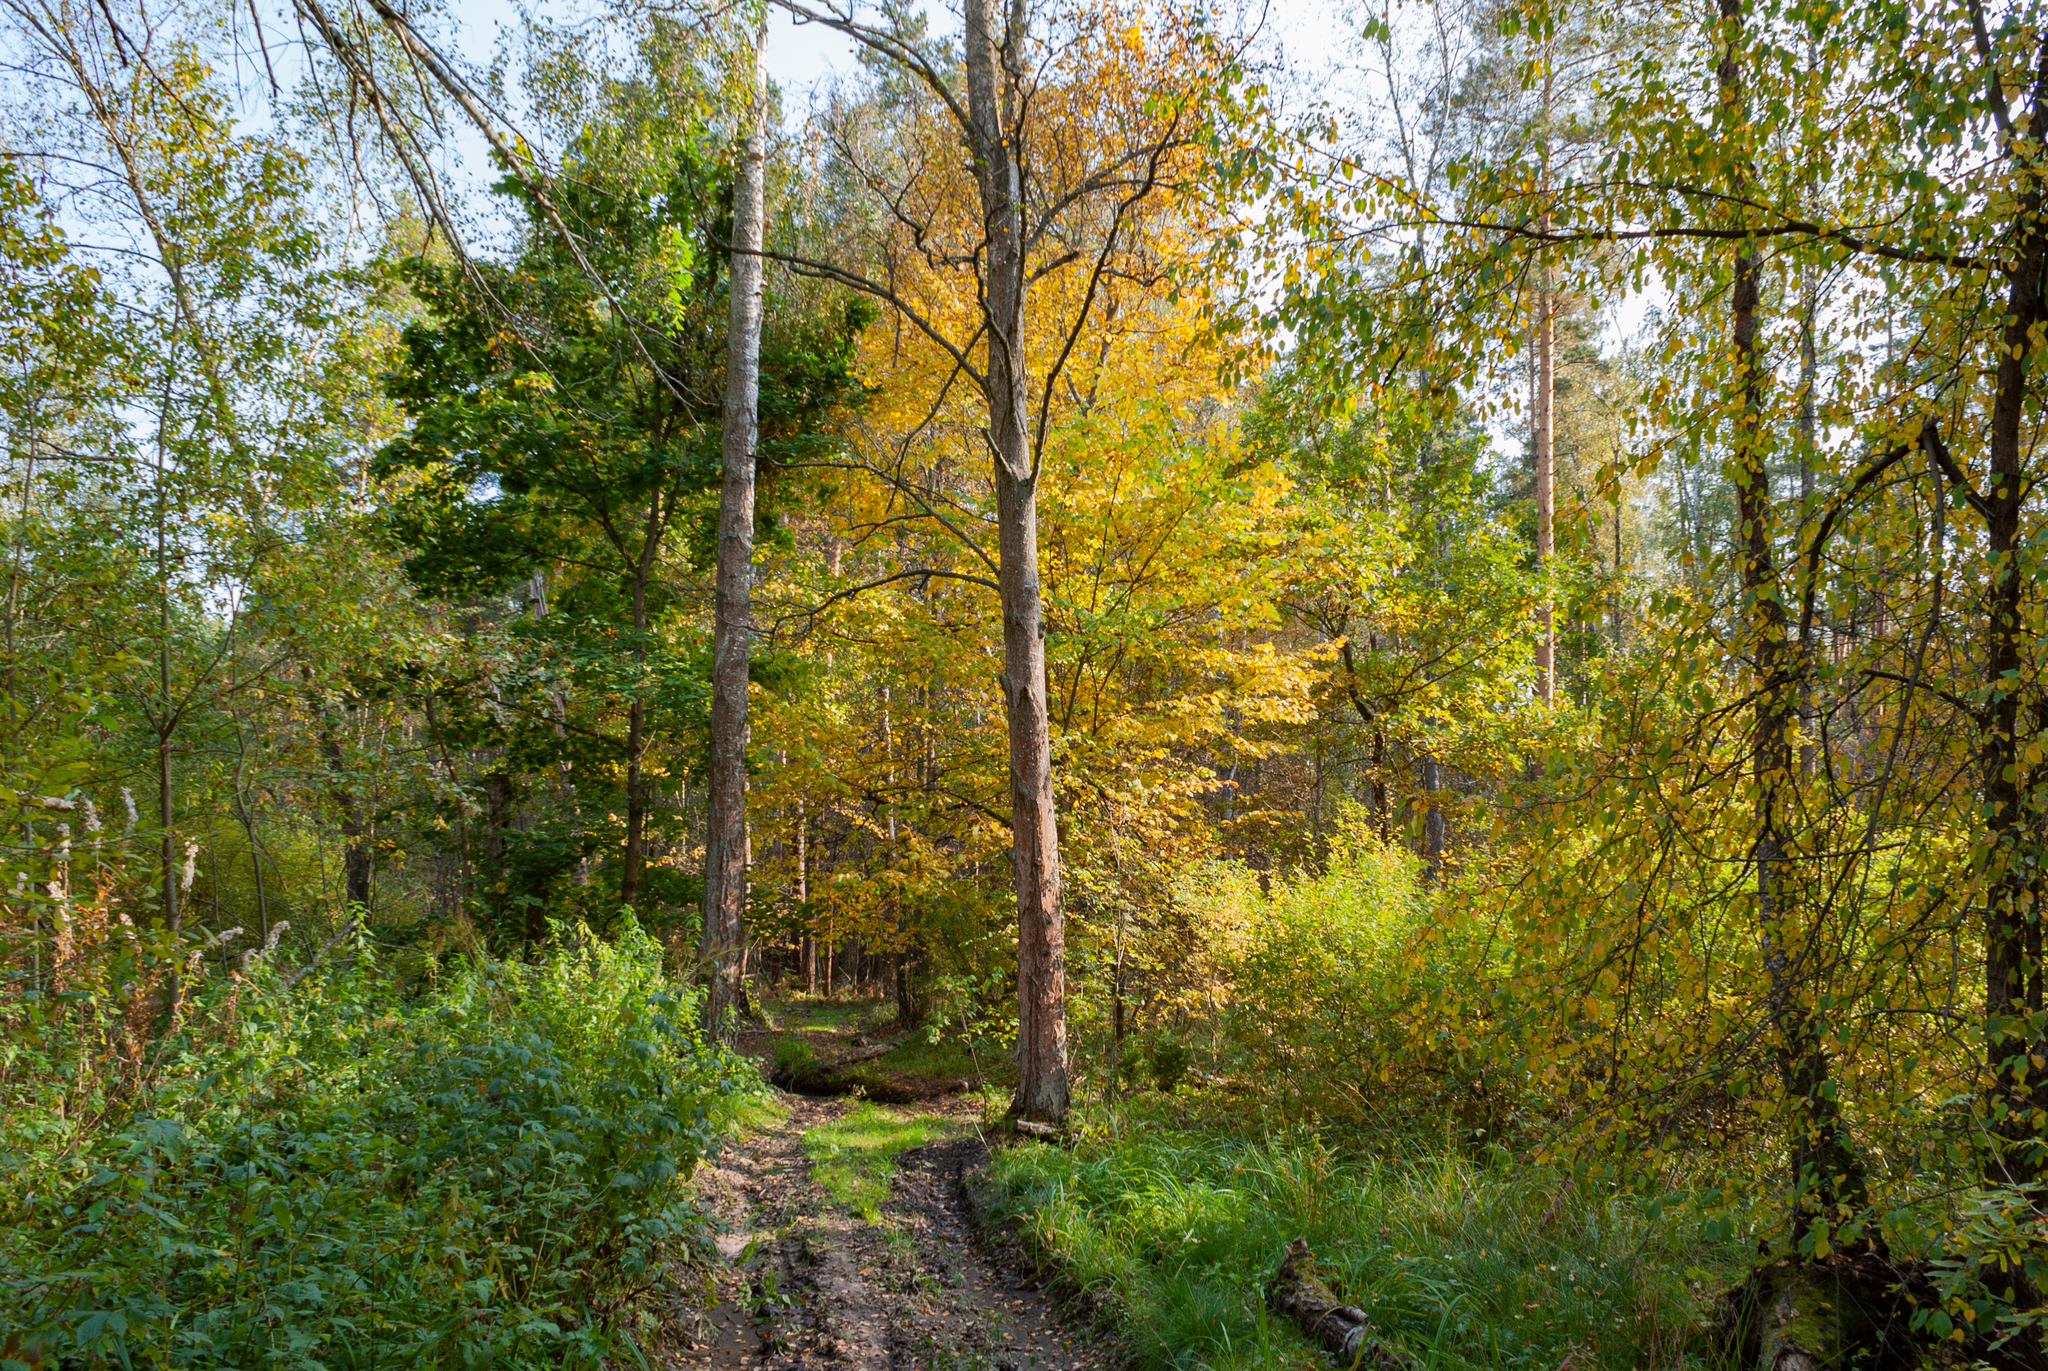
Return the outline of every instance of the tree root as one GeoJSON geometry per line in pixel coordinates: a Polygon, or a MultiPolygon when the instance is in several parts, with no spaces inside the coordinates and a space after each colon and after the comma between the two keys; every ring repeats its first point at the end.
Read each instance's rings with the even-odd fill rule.
{"type": "Polygon", "coordinates": [[[1766,1371],[1810,1371],[1854,1365],[1860,1371],[1901,1371],[1922,1365],[1926,1344],[1909,1328],[1915,1310],[1939,1303],[1923,1269],[1913,1264],[1894,1264],[1880,1248],[1863,1242],[1816,1260],[1785,1258],[1755,1267],[1742,1284],[1718,1297],[1715,1314],[1715,1341],[1736,1363],[1766,1371]]]}

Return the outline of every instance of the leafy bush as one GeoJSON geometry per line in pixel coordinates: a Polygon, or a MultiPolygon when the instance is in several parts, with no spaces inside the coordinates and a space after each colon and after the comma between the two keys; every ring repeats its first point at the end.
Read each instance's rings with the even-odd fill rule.
{"type": "Polygon", "coordinates": [[[1216,1024],[1229,1059],[1218,1063],[1286,1118],[1384,1119],[1393,1100],[1409,1115],[1422,1100],[1455,1114],[1470,1131],[1498,1137],[1519,1107],[1501,1051],[1461,1055],[1456,1042],[1484,1032],[1470,1016],[1473,985],[1489,981],[1487,939],[1458,901],[1422,888],[1415,857],[1360,829],[1338,841],[1323,872],[1270,878],[1263,892],[1256,873],[1237,863],[1213,863],[1192,869],[1182,877],[1176,897],[1210,933],[1226,1004],[1216,1024]],[[1458,988],[1459,1023],[1446,1024],[1441,1011],[1447,989],[1458,988]]]}
{"type": "Polygon", "coordinates": [[[1154,1084],[1161,1092],[1169,1094],[1174,1092],[1193,1066],[1194,1054],[1190,1046],[1178,1038],[1170,1036],[1160,1036],[1149,1045],[1146,1056],[1154,1084]]]}
{"type": "Polygon", "coordinates": [[[278,1367],[594,1365],[618,1340],[614,1316],[669,1242],[698,1225],[681,1183],[719,1137],[718,1103],[744,1088],[751,1072],[695,1036],[693,997],[665,982],[660,946],[630,925],[611,946],[581,935],[537,966],[471,961],[431,992],[406,1001],[367,956],[323,988],[289,994],[263,969],[196,993],[191,1020],[233,1028],[201,1049],[188,1031],[172,1067],[120,1124],[100,1129],[57,1117],[9,1117],[0,1144],[0,1354],[7,1364],[278,1367]]]}

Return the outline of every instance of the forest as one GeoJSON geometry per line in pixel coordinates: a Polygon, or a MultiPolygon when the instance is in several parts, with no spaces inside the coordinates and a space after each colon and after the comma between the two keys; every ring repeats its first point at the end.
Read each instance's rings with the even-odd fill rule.
{"type": "Polygon", "coordinates": [[[931,1371],[1041,1368],[2048,1368],[2048,423],[2048,5],[2039,0],[1385,0],[1270,6],[1219,0],[247,0],[0,0],[0,1369],[815,1366],[931,1371]],[[784,78],[789,50],[837,53],[821,75],[784,78]]]}

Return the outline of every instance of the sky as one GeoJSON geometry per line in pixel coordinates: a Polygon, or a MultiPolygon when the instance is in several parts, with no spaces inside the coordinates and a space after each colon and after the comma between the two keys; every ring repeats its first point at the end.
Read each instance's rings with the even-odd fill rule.
{"type": "Polygon", "coordinates": [[[858,69],[850,39],[817,25],[797,25],[785,9],[772,7],[768,43],[764,60],[771,80],[783,89],[785,108],[792,115],[806,107],[810,92],[837,77],[849,75],[858,69]]]}

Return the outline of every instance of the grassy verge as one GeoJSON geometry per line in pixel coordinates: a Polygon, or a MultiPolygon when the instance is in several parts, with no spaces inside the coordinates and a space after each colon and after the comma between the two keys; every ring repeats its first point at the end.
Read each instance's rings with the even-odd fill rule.
{"type": "Polygon", "coordinates": [[[962,1135],[968,1127],[959,1122],[902,1113],[862,1101],[838,1119],[807,1132],[802,1141],[814,1175],[833,1200],[872,1224],[878,1221],[880,1206],[886,1196],[896,1157],[907,1150],[962,1135]]]}
{"type": "Polygon", "coordinates": [[[1026,1146],[999,1152],[992,1169],[998,1197],[1032,1242],[1076,1283],[1108,1293],[1137,1366],[1165,1368],[1198,1361],[1218,1371],[1319,1366],[1306,1342],[1263,1315],[1261,1292],[1288,1239],[1304,1235],[1339,1293],[1431,1368],[1646,1368],[1697,1365],[1707,1301],[1740,1276],[1743,1253],[1731,1242],[1709,1243],[1690,1220],[1649,1218],[1640,1199],[1594,1189],[1550,1170],[1441,1152],[1398,1159],[1343,1153],[1313,1133],[1260,1138],[1223,1128],[1192,1126],[1134,1107],[1107,1118],[1096,1140],[1071,1150],[1026,1146]]]}
{"type": "Polygon", "coordinates": [[[818,996],[798,994],[786,998],[764,1001],[763,1006],[773,1028],[786,1033],[833,1034],[856,1032],[879,1017],[885,1010],[893,1016],[893,1006],[878,1001],[842,998],[828,999],[818,996]]]}

